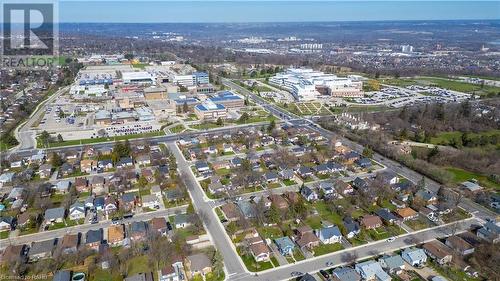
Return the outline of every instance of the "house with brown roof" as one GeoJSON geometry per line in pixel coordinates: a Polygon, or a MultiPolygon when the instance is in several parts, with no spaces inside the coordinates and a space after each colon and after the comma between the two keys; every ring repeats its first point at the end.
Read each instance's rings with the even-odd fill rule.
{"type": "Polygon", "coordinates": [[[471,254],[473,253],[475,249],[473,245],[472,245],[462,238],[458,236],[454,235],[455,236],[451,236],[446,239],[445,244],[449,247],[462,255],[466,255],[471,254]]]}
{"type": "Polygon", "coordinates": [[[18,261],[24,262],[26,259],[25,253],[26,247],[25,245],[8,245],[5,249],[0,257],[0,262],[5,264],[6,263],[10,263],[18,261]]]}
{"type": "Polygon", "coordinates": [[[300,199],[298,194],[296,192],[288,191],[289,192],[285,192],[284,196],[291,204],[295,204],[295,203],[299,202],[300,199]]]}
{"type": "Polygon", "coordinates": [[[424,249],[425,253],[441,265],[446,264],[452,261],[452,250],[447,246],[439,241],[435,240],[432,241],[424,244],[422,248],[424,249]]]}
{"type": "Polygon", "coordinates": [[[32,219],[32,217],[29,212],[25,212],[20,214],[19,214],[17,218],[17,227],[24,227],[28,225],[32,219]]]}
{"type": "Polygon", "coordinates": [[[312,228],[307,225],[303,225],[295,229],[295,240],[297,244],[300,248],[306,248],[311,249],[319,245],[320,241],[318,237],[314,234],[312,228]]]}
{"type": "Polygon", "coordinates": [[[259,238],[252,242],[250,238],[250,242],[249,249],[256,262],[269,261],[270,257],[270,252],[269,248],[264,241],[260,238],[259,238]]]}
{"type": "Polygon", "coordinates": [[[95,169],[97,168],[97,161],[95,160],[89,159],[85,159],[80,161],[80,170],[85,173],[89,173],[95,169]]]}
{"type": "Polygon", "coordinates": [[[361,225],[367,229],[375,229],[382,226],[383,225],[382,221],[380,217],[375,215],[366,215],[368,216],[364,216],[361,220],[361,225]]]}
{"type": "Polygon", "coordinates": [[[76,178],[73,184],[74,185],[77,192],[87,192],[89,191],[89,187],[87,183],[87,179],[83,177],[79,177],[77,178],[76,178]]]}
{"type": "Polygon", "coordinates": [[[271,194],[269,197],[269,199],[275,207],[282,210],[287,209],[288,209],[289,206],[285,199],[280,195],[276,194],[271,194]]]}
{"type": "Polygon", "coordinates": [[[61,242],[59,246],[62,253],[67,254],[75,253],[77,252],[80,241],[80,235],[79,233],[77,234],[67,234],[63,237],[61,242]]]}
{"type": "Polygon", "coordinates": [[[150,223],[150,228],[152,233],[158,233],[163,236],[167,235],[168,231],[168,227],[166,219],[163,217],[155,217],[157,218],[153,218],[150,223]]]}
{"type": "Polygon", "coordinates": [[[296,244],[301,248],[304,248],[311,249],[319,245],[320,244],[320,240],[319,239],[314,233],[310,232],[305,232],[307,233],[302,234],[298,240],[296,240],[296,244]]]}
{"type": "Polygon", "coordinates": [[[228,203],[221,206],[221,209],[225,218],[229,221],[236,221],[240,219],[240,215],[241,215],[238,208],[236,204],[232,203],[228,203]]]}
{"type": "Polygon", "coordinates": [[[212,271],[212,263],[211,261],[206,254],[202,253],[198,253],[187,257],[186,260],[186,267],[188,268],[189,278],[193,278],[196,275],[200,274],[204,276],[212,271]]]}
{"type": "Polygon", "coordinates": [[[407,208],[402,208],[397,210],[396,213],[403,221],[412,220],[418,218],[418,214],[416,211],[409,207],[405,207],[407,208]]]}
{"type": "Polygon", "coordinates": [[[108,227],[108,237],[107,239],[108,243],[112,246],[121,246],[125,237],[125,231],[124,226],[123,224],[119,224],[117,225],[112,225],[108,227]]]}

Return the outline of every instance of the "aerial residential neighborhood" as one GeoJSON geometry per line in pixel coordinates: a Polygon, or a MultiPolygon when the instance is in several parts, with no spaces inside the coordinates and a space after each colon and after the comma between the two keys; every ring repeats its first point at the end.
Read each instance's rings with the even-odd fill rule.
{"type": "Polygon", "coordinates": [[[0,79],[0,280],[105,281],[258,281],[281,280],[308,281],[467,281],[500,280],[500,125],[500,80],[499,7],[497,1],[390,1],[151,1],[2,1],[3,18],[0,79]]]}

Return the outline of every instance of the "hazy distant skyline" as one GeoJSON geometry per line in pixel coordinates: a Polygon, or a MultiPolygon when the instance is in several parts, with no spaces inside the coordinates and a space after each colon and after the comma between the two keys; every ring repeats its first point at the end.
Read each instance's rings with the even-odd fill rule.
{"type": "Polygon", "coordinates": [[[280,0],[276,1],[232,1],[228,0],[218,1],[192,1],[188,0],[174,1],[119,1],[115,0],[95,1],[61,0],[59,4],[59,22],[68,22],[153,23],[178,23],[189,22],[198,23],[286,22],[345,21],[376,21],[399,20],[493,20],[500,19],[500,1],[377,1],[373,0],[321,1],[280,0]]]}

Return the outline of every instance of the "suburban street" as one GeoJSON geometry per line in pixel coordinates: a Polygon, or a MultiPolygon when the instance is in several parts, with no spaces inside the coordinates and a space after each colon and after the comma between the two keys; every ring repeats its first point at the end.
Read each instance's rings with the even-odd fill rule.
{"type": "MultiPolygon", "coordinates": [[[[328,254],[318,257],[311,258],[298,262],[263,271],[256,274],[248,272],[241,259],[237,253],[235,247],[215,212],[214,207],[219,206],[224,200],[212,200],[208,199],[192,171],[190,167],[191,163],[186,160],[175,142],[185,137],[194,137],[206,134],[223,134],[246,128],[260,128],[262,124],[251,124],[234,127],[225,127],[202,131],[192,132],[129,140],[132,144],[147,140],[154,144],[165,143],[176,159],[181,177],[185,182],[195,209],[203,221],[211,240],[223,257],[227,280],[283,280],[291,278],[291,272],[296,271],[304,273],[309,272],[315,272],[326,267],[326,262],[331,262],[337,266],[348,263],[353,262],[352,256],[355,256],[358,260],[418,244],[438,238],[451,235],[455,227],[457,232],[466,231],[471,225],[478,224],[489,218],[495,218],[495,213],[465,198],[461,200],[459,206],[472,213],[475,217],[455,223],[430,228],[401,235],[393,243],[382,240],[328,254]]],[[[255,102],[288,124],[301,127],[306,127],[319,133],[327,139],[337,138],[347,145],[358,151],[363,151],[362,146],[325,129],[308,119],[297,116],[264,100],[246,89],[226,79],[222,79],[224,84],[249,97],[255,102]]],[[[91,230],[109,226],[112,222],[108,220],[93,224],[86,224],[54,230],[41,232],[2,240],[0,246],[0,250],[11,244],[29,244],[34,241],[40,241],[63,236],[69,233],[85,232],[91,230]]],[[[27,156],[36,152],[35,145],[30,142],[34,140],[30,133],[22,134],[24,128],[29,128],[36,119],[36,115],[44,111],[39,108],[32,117],[18,132],[21,143],[18,148],[10,152],[22,156],[27,156]]],[[[379,154],[375,153],[373,159],[381,164],[415,183],[422,179],[422,175],[398,163],[379,154]]],[[[138,214],[123,222],[128,223],[134,221],[149,220],[154,217],[162,217],[185,211],[186,205],[178,207],[138,214]]],[[[45,149],[45,151],[63,152],[80,148],[87,145],[77,145],[73,146],[45,149]]],[[[432,190],[436,191],[440,188],[440,184],[424,176],[427,187],[432,190]]],[[[112,147],[114,142],[91,144],[94,148],[112,147]]],[[[247,198],[254,195],[263,194],[268,191],[260,191],[241,196],[247,198]]],[[[282,187],[275,191],[279,192],[295,188],[296,186],[282,187]]],[[[50,97],[55,98],[59,92],[50,97]]]]}
{"type": "MultiPolygon", "coordinates": [[[[9,245],[30,244],[35,241],[42,241],[55,238],[60,238],[67,234],[84,233],[90,230],[95,230],[101,228],[105,228],[111,226],[111,220],[106,220],[93,224],[86,223],[84,224],[62,228],[54,230],[46,231],[10,238],[0,240],[0,249],[3,249],[9,245]]],[[[187,205],[186,205],[160,210],[142,213],[134,215],[132,218],[127,219],[123,219],[123,223],[127,224],[136,221],[147,221],[157,217],[165,217],[179,213],[185,212],[187,208],[187,205]]]]}
{"type": "MultiPolygon", "coordinates": [[[[363,151],[364,147],[363,146],[344,137],[325,129],[308,119],[302,118],[283,109],[277,106],[270,104],[262,98],[256,95],[247,89],[242,87],[228,79],[222,78],[222,83],[244,95],[249,96],[255,102],[262,105],[265,108],[274,114],[295,125],[302,126],[306,126],[320,133],[326,138],[330,139],[334,138],[339,140],[346,145],[358,151],[363,151]]],[[[401,175],[415,183],[416,183],[424,177],[427,188],[433,191],[437,191],[440,187],[439,183],[395,161],[383,156],[380,154],[375,152],[373,158],[376,161],[382,164],[386,167],[401,175]]],[[[491,218],[495,218],[498,214],[474,202],[467,198],[463,197],[458,205],[477,217],[484,221],[491,218]]]]}
{"type": "MultiPolygon", "coordinates": [[[[287,280],[291,278],[291,272],[297,271],[302,273],[311,272],[315,272],[326,267],[326,262],[332,262],[337,267],[354,262],[353,256],[358,260],[362,260],[385,253],[388,253],[417,244],[423,243],[441,237],[453,235],[453,223],[398,236],[394,242],[388,242],[385,240],[381,240],[363,245],[343,250],[311,259],[306,259],[297,263],[281,266],[277,268],[259,272],[257,276],[253,276],[252,280],[266,281],[277,280],[287,280]]],[[[472,218],[460,222],[458,228],[457,233],[467,230],[470,226],[477,223],[476,219],[472,218]]],[[[250,278],[243,276],[237,276],[229,279],[232,280],[247,280],[250,278]]]]}
{"type": "Polygon", "coordinates": [[[212,241],[223,256],[226,270],[229,275],[233,274],[244,273],[246,270],[241,260],[237,254],[234,246],[231,240],[227,234],[223,226],[220,222],[212,207],[207,200],[204,192],[195,177],[188,163],[177,146],[173,141],[166,144],[176,158],[181,177],[184,180],[196,211],[200,216],[210,236],[212,241]]]}

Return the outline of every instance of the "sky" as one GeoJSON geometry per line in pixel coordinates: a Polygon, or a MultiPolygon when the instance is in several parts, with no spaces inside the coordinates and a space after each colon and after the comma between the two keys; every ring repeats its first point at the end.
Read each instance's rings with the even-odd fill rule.
{"type": "Polygon", "coordinates": [[[418,1],[402,0],[398,1],[354,0],[339,1],[275,0],[256,1],[230,0],[216,1],[204,0],[192,1],[188,0],[172,1],[168,0],[144,1],[137,0],[127,1],[110,0],[104,1],[97,1],[59,0],[59,22],[142,23],[173,23],[200,22],[205,23],[280,22],[376,21],[399,20],[460,20],[467,19],[500,20],[500,1],[453,1],[449,0],[441,1],[418,1]]]}

